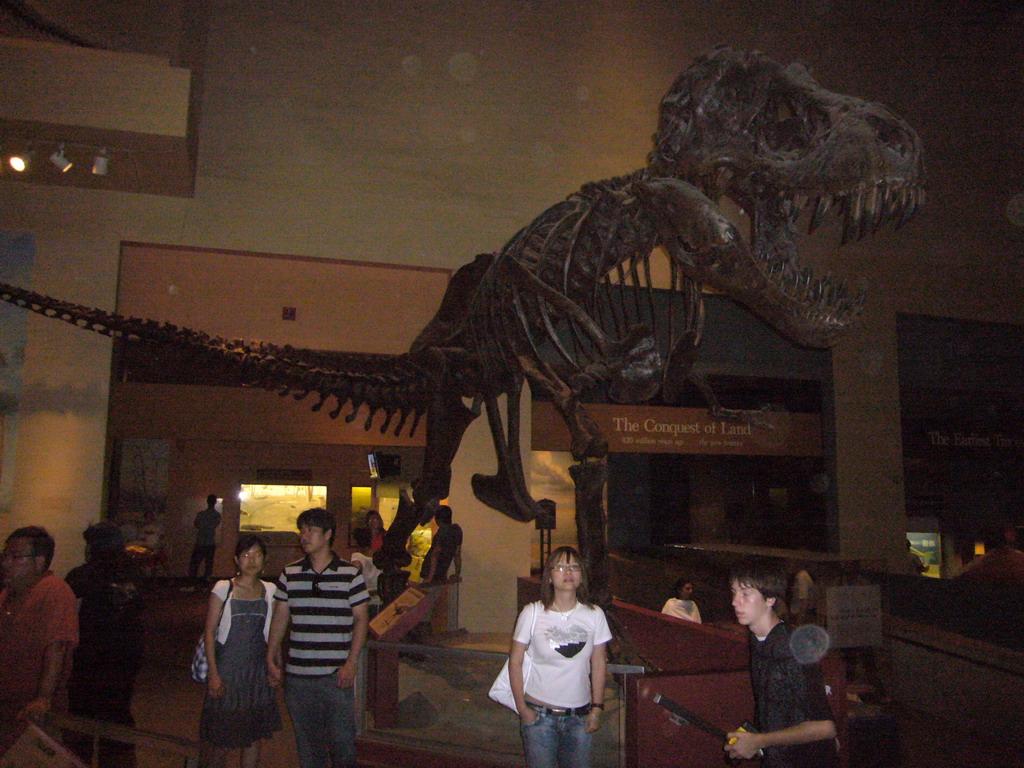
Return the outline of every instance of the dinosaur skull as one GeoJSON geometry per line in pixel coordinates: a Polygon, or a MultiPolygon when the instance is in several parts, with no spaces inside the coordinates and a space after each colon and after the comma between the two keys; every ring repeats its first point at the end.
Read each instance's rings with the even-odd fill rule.
{"type": "MultiPolygon", "coordinates": [[[[763,55],[719,48],[700,58],[680,76],[662,102],[659,127],[649,165],[652,175],[681,179],[698,187],[714,205],[724,196],[732,199],[751,219],[751,243],[723,250],[718,263],[691,278],[709,283],[743,303],[798,343],[827,347],[860,312],[864,296],[848,297],[845,287],[831,278],[815,279],[809,268],[801,268],[797,256],[797,220],[806,209],[810,235],[829,211],[841,218],[843,242],[864,237],[886,222],[899,226],[913,216],[923,201],[923,158],[920,139],[909,125],[880,104],[826,91],[799,62],[784,67],[763,55]]],[[[736,229],[727,238],[741,237],[736,229]]]]}

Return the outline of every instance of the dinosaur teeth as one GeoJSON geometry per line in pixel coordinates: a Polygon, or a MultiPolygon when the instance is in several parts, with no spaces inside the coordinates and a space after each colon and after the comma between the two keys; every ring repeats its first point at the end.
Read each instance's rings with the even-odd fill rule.
{"type": "Polygon", "coordinates": [[[897,228],[901,227],[907,223],[917,212],[919,208],[920,202],[923,198],[923,190],[914,187],[912,188],[905,188],[901,196],[901,200],[905,197],[902,214],[896,224],[897,228]]]}
{"type": "Polygon", "coordinates": [[[871,228],[872,233],[877,232],[878,228],[884,223],[889,213],[889,199],[890,193],[887,185],[882,184],[880,190],[876,207],[873,214],[873,222],[871,228]]]}
{"type": "Polygon", "coordinates": [[[865,213],[873,220],[877,213],[879,202],[879,188],[877,184],[871,188],[866,197],[865,209],[865,213]]]}
{"type": "Polygon", "coordinates": [[[845,196],[841,198],[841,214],[843,221],[841,240],[841,245],[845,245],[850,239],[853,229],[853,215],[851,209],[851,196],[845,196]]]}
{"type": "Polygon", "coordinates": [[[814,233],[820,225],[825,213],[827,212],[831,204],[831,199],[827,196],[821,196],[817,198],[809,223],[807,231],[809,235],[814,233]]]}

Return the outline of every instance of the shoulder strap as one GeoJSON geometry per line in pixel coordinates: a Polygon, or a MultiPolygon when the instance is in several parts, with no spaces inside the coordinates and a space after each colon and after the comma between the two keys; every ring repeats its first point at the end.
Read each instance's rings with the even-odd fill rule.
{"type": "MultiPolygon", "coordinates": [[[[229,587],[222,603],[220,614],[222,619],[224,612],[225,608],[231,596],[233,588],[233,578],[228,580],[229,587]]],[[[220,620],[219,618],[218,624],[220,620]]]]}

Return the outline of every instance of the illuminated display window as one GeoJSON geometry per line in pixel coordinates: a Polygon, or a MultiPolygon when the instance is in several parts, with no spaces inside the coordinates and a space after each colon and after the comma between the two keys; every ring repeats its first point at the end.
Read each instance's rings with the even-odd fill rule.
{"type": "Polygon", "coordinates": [[[281,531],[288,532],[296,532],[296,519],[301,512],[314,507],[326,508],[327,498],[327,486],[298,485],[242,484],[239,496],[240,502],[240,530],[271,532],[281,531]]]}
{"type": "Polygon", "coordinates": [[[935,532],[908,532],[906,536],[910,544],[909,553],[926,567],[922,575],[937,578],[941,578],[941,556],[942,550],[940,533],[935,532]]]}

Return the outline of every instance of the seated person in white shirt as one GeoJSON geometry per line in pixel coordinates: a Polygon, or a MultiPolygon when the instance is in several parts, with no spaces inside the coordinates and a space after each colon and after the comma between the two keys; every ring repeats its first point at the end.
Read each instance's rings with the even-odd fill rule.
{"type": "Polygon", "coordinates": [[[680,577],[675,584],[675,591],[676,597],[670,598],[663,607],[661,613],[697,623],[701,623],[700,611],[692,599],[693,589],[692,582],[684,577],[680,577]]]}

